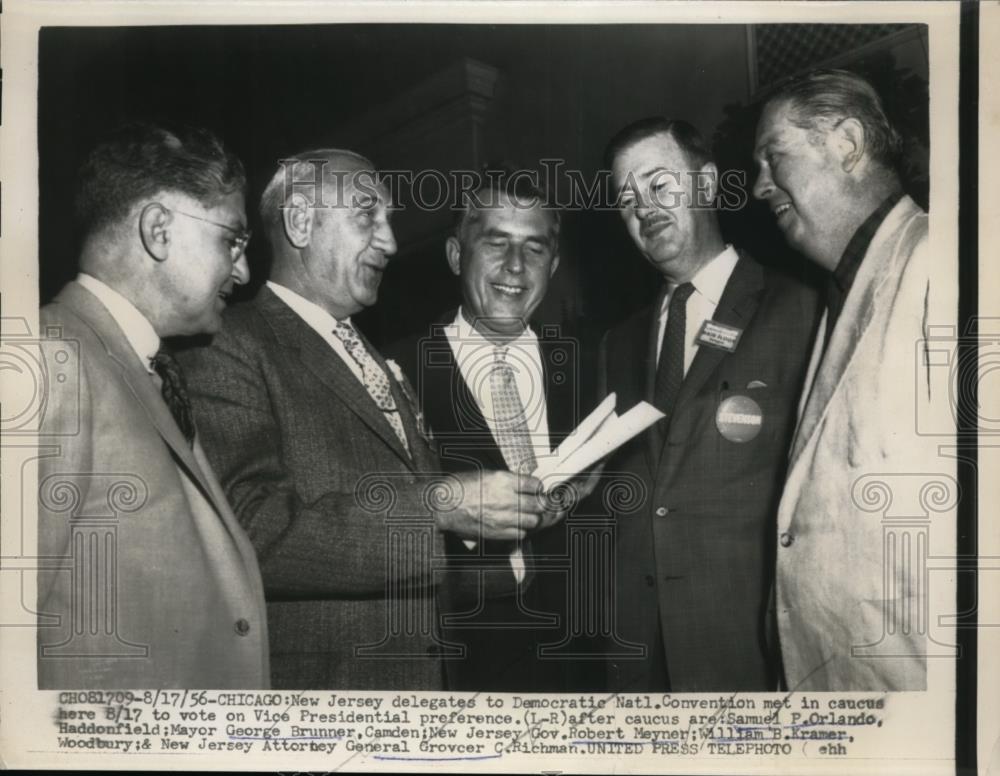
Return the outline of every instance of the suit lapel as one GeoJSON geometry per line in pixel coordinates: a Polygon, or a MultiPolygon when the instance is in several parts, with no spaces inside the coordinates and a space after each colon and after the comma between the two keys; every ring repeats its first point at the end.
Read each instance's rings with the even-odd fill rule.
{"type": "MultiPolygon", "coordinates": [[[[432,386],[431,400],[438,405],[438,416],[448,418],[450,422],[447,432],[455,439],[474,439],[477,447],[477,457],[485,467],[506,471],[507,465],[483,414],[478,400],[474,395],[462,375],[444,328],[440,326],[434,333],[437,352],[442,355],[440,369],[431,370],[438,382],[432,386]]],[[[451,315],[449,322],[454,320],[455,314],[451,315]]]]}
{"type": "MultiPolygon", "coordinates": [[[[261,291],[259,299],[262,313],[270,322],[277,339],[284,347],[297,352],[305,370],[311,373],[353,412],[409,466],[414,465],[383,413],[376,405],[364,386],[338,354],[332,350],[331,346],[294,311],[265,286],[261,291]]],[[[368,349],[385,370],[385,364],[374,350],[368,349]]],[[[395,379],[387,372],[391,384],[395,379]]]]}
{"type": "MultiPolygon", "coordinates": [[[[921,212],[909,197],[904,197],[888,215],[876,233],[863,260],[828,343],[824,345],[822,330],[814,348],[826,350],[821,355],[814,379],[796,431],[789,462],[790,469],[809,441],[841,381],[860,341],[871,323],[881,289],[885,287],[888,279],[896,276],[900,270],[894,263],[907,257],[891,254],[890,241],[911,217],[921,212]]],[[[821,326],[824,331],[827,312],[823,317],[821,326]]]]}
{"type": "Polygon", "coordinates": [[[173,453],[176,459],[200,487],[204,495],[221,515],[228,509],[228,504],[206,476],[157,389],[151,375],[146,370],[115,320],[95,296],[73,281],[60,292],[55,301],[65,304],[91,325],[112,360],[121,369],[121,377],[173,453]]]}

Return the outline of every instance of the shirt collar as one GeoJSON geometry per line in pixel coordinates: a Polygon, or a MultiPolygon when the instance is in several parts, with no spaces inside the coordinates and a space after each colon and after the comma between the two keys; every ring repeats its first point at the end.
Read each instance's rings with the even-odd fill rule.
{"type": "MultiPolygon", "coordinates": [[[[338,320],[323,308],[284,286],[267,279],[266,284],[272,291],[307,323],[316,330],[332,333],[338,324],[338,320]]],[[[342,322],[351,324],[350,317],[346,317],[342,322]]]]}
{"type": "MultiPolygon", "coordinates": [[[[491,348],[498,346],[491,342],[478,331],[466,318],[461,307],[457,311],[455,320],[453,324],[456,328],[458,342],[471,344],[477,347],[487,346],[491,348]]],[[[518,337],[506,343],[503,347],[516,347],[529,348],[537,345],[537,336],[528,325],[518,337]]]]}
{"type": "MultiPolygon", "coordinates": [[[[690,282],[698,293],[709,301],[712,305],[717,306],[739,257],[736,251],[731,244],[727,244],[724,250],[712,259],[699,270],[690,282]]],[[[661,315],[666,314],[669,303],[669,293],[664,297],[661,307],[661,315]]],[[[671,292],[678,284],[671,284],[671,292]]]]}
{"type": "Polygon", "coordinates": [[[878,229],[889,213],[901,199],[903,195],[902,190],[897,190],[883,201],[858,228],[847,245],[832,275],[833,282],[844,295],[849,291],[864,257],[878,229]]]}
{"type": "Polygon", "coordinates": [[[79,284],[97,297],[121,329],[130,345],[148,372],[153,373],[151,361],[160,348],[160,338],[147,318],[124,296],[94,276],[80,272],[76,279],[79,284]]]}

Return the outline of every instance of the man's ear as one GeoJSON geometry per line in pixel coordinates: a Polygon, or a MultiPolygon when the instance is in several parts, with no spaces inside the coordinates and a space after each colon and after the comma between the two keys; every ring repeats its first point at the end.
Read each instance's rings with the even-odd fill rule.
{"type": "Polygon", "coordinates": [[[550,268],[550,278],[554,275],[559,265],[560,257],[557,252],[553,257],[550,268]]]}
{"type": "Polygon", "coordinates": [[[457,237],[453,236],[447,238],[445,246],[447,260],[450,268],[454,275],[460,276],[461,272],[461,248],[460,243],[457,237]]]}
{"type": "Polygon", "coordinates": [[[698,171],[696,186],[696,207],[711,207],[715,200],[718,190],[718,170],[716,165],[712,162],[706,162],[698,171]],[[702,200],[702,193],[706,194],[706,200],[702,200]]]}
{"type": "Polygon", "coordinates": [[[140,238],[147,253],[156,261],[165,261],[169,253],[170,237],[169,226],[172,220],[172,216],[166,208],[158,203],[150,203],[143,208],[139,216],[139,224],[140,238]]]}
{"type": "Polygon", "coordinates": [[[285,234],[290,244],[297,249],[301,249],[307,246],[310,242],[313,223],[315,213],[307,198],[299,193],[293,193],[282,209],[282,221],[285,234]]]}
{"type": "Polygon", "coordinates": [[[857,118],[847,117],[839,122],[834,129],[836,147],[840,154],[841,166],[844,172],[851,172],[864,156],[866,148],[865,128],[857,118]]]}

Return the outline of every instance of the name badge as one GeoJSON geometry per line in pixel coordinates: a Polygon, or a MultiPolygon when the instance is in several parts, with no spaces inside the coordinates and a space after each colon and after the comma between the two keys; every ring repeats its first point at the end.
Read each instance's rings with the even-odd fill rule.
{"type": "Polygon", "coordinates": [[[716,425],[723,437],[732,442],[744,443],[752,440],[760,433],[763,422],[763,413],[759,404],[748,396],[734,395],[727,398],[720,403],[716,417],[716,425]]]}
{"type": "Polygon", "coordinates": [[[711,320],[705,320],[697,336],[697,343],[729,352],[734,352],[744,330],[711,320]]]}

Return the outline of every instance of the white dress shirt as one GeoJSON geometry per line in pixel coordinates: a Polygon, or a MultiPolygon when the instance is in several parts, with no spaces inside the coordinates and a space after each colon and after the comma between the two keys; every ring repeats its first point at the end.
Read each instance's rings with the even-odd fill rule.
{"type": "MultiPolygon", "coordinates": [[[[284,286],[268,280],[266,285],[333,349],[341,359],[350,369],[362,385],[364,385],[364,376],[362,368],[358,363],[349,353],[341,340],[334,332],[338,322],[331,314],[319,306],[284,286]]],[[[350,318],[345,318],[342,322],[350,324],[350,318]]]]}
{"type": "MultiPolygon", "coordinates": [[[[697,336],[704,322],[712,318],[738,259],[738,255],[732,245],[727,245],[725,249],[705,265],[691,280],[694,290],[686,302],[684,365],[684,374],[686,375],[698,349],[697,336]]],[[[667,320],[670,299],[676,287],[675,283],[664,297],[659,315],[659,324],[656,355],[658,365],[667,320]]]]}

